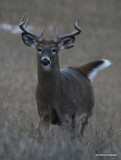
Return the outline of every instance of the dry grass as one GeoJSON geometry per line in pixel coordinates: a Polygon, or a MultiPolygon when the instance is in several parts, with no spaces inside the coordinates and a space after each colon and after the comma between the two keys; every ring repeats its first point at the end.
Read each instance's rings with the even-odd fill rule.
{"type": "Polygon", "coordinates": [[[17,24],[23,13],[30,17],[31,24],[35,27],[45,25],[47,29],[49,25],[53,25],[54,29],[50,34],[48,30],[46,30],[45,36],[53,37],[55,33],[55,29],[59,24],[60,28],[60,33],[65,33],[72,30],[72,24],[77,18],[79,16],[82,27],[82,35],[76,39],[75,48],[60,53],[60,61],[61,67],[72,66],[79,65],[94,60],[102,58],[110,59],[113,63],[112,66],[104,71],[100,72],[94,81],[93,86],[94,86],[96,102],[93,115],[90,119],[89,124],[85,133],[85,136],[81,143],[79,139],[70,142],[68,134],[64,135],[60,128],[52,126],[46,135],[43,130],[41,138],[35,129],[35,125],[37,121],[38,116],[35,98],[35,90],[37,81],[36,66],[36,54],[34,54],[35,50],[26,47],[22,42],[20,35],[13,35],[7,32],[0,30],[0,109],[0,160],[19,160],[23,159],[32,160],[68,160],[66,159],[75,160],[106,160],[116,160],[121,159],[121,91],[121,66],[120,62],[121,58],[121,20],[121,2],[113,0],[95,0],[91,1],[87,0],[76,1],[70,0],[51,1],[47,0],[39,0],[33,1],[29,0],[23,1],[9,0],[5,0],[0,3],[0,23],[6,23],[17,24]],[[104,157],[100,158],[95,156],[96,153],[112,153],[117,154],[117,157],[104,157]]]}

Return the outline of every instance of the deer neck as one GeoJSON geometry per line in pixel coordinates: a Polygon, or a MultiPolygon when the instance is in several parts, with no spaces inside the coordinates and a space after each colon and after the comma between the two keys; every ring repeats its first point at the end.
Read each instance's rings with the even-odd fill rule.
{"type": "Polygon", "coordinates": [[[55,96],[57,93],[57,88],[59,87],[60,83],[60,69],[59,62],[54,65],[55,66],[51,69],[53,70],[48,71],[44,71],[41,67],[39,61],[38,64],[38,86],[42,94],[51,99],[52,99],[52,96],[55,96]]]}

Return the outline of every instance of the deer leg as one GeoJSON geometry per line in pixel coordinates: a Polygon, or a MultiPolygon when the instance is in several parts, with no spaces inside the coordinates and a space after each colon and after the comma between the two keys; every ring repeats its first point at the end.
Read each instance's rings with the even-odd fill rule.
{"type": "Polygon", "coordinates": [[[75,137],[76,135],[76,117],[74,113],[72,116],[72,125],[71,123],[72,127],[72,137],[75,137]]]}
{"type": "Polygon", "coordinates": [[[88,115],[85,113],[81,115],[81,120],[82,123],[81,126],[82,124],[81,129],[80,133],[83,138],[84,134],[84,131],[88,123],[88,115]]]}
{"type": "Polygon", "coordinates": [[[54,109],[52,109],[51,112],[50,118],[51,124],[56,125],[57,125],[61,126],[62,124],[61,118],[58,112],[54,109]]]}
{"type": "Polygon", "coordinates": [[[44,115],[40,118],[39,125],[39,135],[43,136],[44,135],[48,134],[49,129],[50,125],[49,116],[48,115],[44,115]]]}
{"type": "Polygon", "coordinates": [[[37,131],[39,129],[40,117],[39,117],[35,126],[35,130],[37,131]]]}

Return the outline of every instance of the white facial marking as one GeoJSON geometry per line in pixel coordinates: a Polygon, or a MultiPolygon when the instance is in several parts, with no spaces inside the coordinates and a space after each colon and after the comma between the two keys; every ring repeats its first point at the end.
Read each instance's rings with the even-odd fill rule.
{"type": "Polygon", "coordinates": [[[51,62],[49,57],[47,56],[43,56],[41,59],[41,60],[46,59],[51,62]]]}
{"type": "Polygon", "coordinates": [[[46,71],[50,71],[51,70],[50,65],[44,66],[42,65],[44,70],[46,71]]]}
{"type": "Polygon", "coordinates": [[[57,54],[55,53],[57,52],[52,52],[53,55],[57,54]]]}
{"type": "Polygon", "coordinates": [[[50,71],[51,70],[51,62],[49,57],[48,56],[44,56],[44,58],[43,56],[41,60],[46,59],[50,62],[50,64],[46,65],[46,66],[41,64],[41,65],[45,71],[50,71]]]}

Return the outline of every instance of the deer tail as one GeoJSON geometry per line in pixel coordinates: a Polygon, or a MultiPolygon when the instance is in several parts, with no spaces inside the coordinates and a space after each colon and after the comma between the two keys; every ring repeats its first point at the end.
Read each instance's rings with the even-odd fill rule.
{"type": "Polygon", "coordinates": [[[111,61],[104,59],[100,60],[97,61],[91,62],[87,64],[77,67],[78,70],[91,81],[93,80],[96,75],[98,71],[102,70],[107,67],[108,67],[112,64],[111,61]]]}

